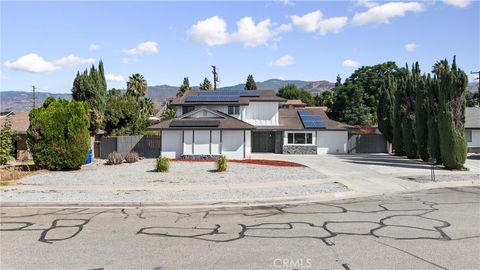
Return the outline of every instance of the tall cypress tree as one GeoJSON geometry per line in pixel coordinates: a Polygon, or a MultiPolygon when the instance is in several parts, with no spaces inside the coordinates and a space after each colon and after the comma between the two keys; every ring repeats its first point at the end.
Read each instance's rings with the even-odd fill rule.
{"type": "Polygon", "coordinates": [[[438,76],[440,88],[439,89],[439,104],[438,123],[440,138],[440,148],[443,164],[450,169],[462,169],[467,156],[467,144],[464,135],[465,111],[465,94],[468,81],[467,75],[460,69],[456,66],[456,59],[454,56],[451,68],[450,68],[446,59],[436,63],[434,71],[438,76]]]}
{"type": "Polygon", "coordinates": [[[394,108],[394,97],[396,85],[394,79],[389,75],[388,78],[382,82],[380,95],[379,99],[379,103],[377,109],[378,125],[379,129],[385,137],[389,142],[393,142],[394,108]]]}
{"type": "Polygon", "coordinates": [[[428,119],[427,123],[428,129],[428,152],[430,157],[436,159],[437,165],[442,163],[440,148],[440,142],[438,126],[438,118],[437,114],[438,112],[439,102],[438,98],[439,94],[439,83],[436,76],[432,79],[429,74],[427,77],[428,99],[428,107],[427,105],[428,113],[428,119]]]}
{"type": "Polygon", "coordinates": [[[416,92],[415,115],[415,133],[418,151],[418,153],[423,161],[428,161],[429,156],[428,149],[428,111],[427,88],[426,76],[420,76],[418,80],[416,87],[416,92]]]}
{"type": "Polygon", "coordinates": [[[412,65],[412,70],[410,74],[408,71],[408,64],[406,67],[407,72],[405,73],[406,79],[404,98],[405,112],[403,120],[403,137],[406,157],[413,159],[418,157],[416,141],[415,134],[415,90],[417,86],[417,82],[420,72],[418,62],[414,65],[412,65]]]}
{"type": "Polygon", "coordinates": [[[405,154],[405,150],[403,142],[403,131],[404,105],[405,79],[402,75],[401,77],[397,79],[397,86],[395,94],[394,118],[393,131],[393,147],[395,151],[395,155],[399,156],[403,156],[405,154]]]}

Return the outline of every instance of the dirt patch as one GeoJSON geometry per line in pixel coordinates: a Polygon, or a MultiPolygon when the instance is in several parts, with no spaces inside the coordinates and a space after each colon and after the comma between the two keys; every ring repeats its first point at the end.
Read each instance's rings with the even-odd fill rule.
{"type": "MultiPolygon", "coordinates": [[[[247,164],[262,165],[270,166],[287,167],[308,167],[304,165],[299,163],[298,163],[286,161],[273,160],[251,159],[248,159],[244,160],[228,160],[228,162],[235,163],[247,164]]],[[[208,160],[200,160],[178,159],[173,159],[170,161],[175,162],[214,162],[216,161],[208,160]]]]}
{"type": "Polygon", "coordinates": [[[0,167],[0,186],[7,186],[24,177],[32,175],[40,172],[44,172],[46,170],[37,170],[34,166],[30,165],[17,165],[15,166],[6,166],[0,167]]]}

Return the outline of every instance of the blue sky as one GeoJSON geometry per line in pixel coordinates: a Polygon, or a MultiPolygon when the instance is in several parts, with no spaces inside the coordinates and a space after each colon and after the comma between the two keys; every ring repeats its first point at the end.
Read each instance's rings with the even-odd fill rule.
{"type": "Polygon", "coordinates": [[[192,85],[198,85],[206,75],[211,79],[210,66],[216,64],[220,77],[220,87],[244,82],[248,74],[253,74],[257,82],[272,78],[334,81],[337,74],[345,78],[361,65],[372,65],[391,60],[402,66],[407,62],[419,61],[423,71],[429,71],[436,60],[457,56],[458,65],[468,73],[480,68],[480,2],[464,0],[394,2],[361,0],[357,1],[264,1],[170,2],[152,1],[142,2],[108,1],[101,2],[85,1],[21,2],[1,1],[1,91],[29,91],[34,84],[41,91],[58,92],[70,92],[75,73],[102,59],[109,79],[108,87],[123,88],[129,75],[137,72],[143,74],[150,85],[168,84],[178,86],[187,75],[192,85]]]}

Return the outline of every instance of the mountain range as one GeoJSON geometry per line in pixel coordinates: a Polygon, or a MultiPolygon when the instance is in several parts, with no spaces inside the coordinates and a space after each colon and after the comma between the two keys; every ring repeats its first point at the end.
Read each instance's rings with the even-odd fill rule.
{"type": "MultiPolygon", "coordinates": [[[[270,79],[265,81],[256,83],[259,90],[273,90],[278,91],[278,89],[288,84],[295,84],[297,87],[302,88],[314,95],[318,94],[326,90],[332,89],[334,87],[334,83],[325,80],[315,81],[270,79]]],[[[32,92],[16,91],[0,91],[0,111],[14,111],[18,112],[23,111],[29,111],[32,106],[32,92]]],[[[148,86],[148,95],[157,105],[157,107],[161,107],[167,99],[174,97],[178,90],[179,86],[161,85],[156,86],[148,86]]],[[[71,93],[60,93],[60,94],[44,92],[36,92],[36,105],[42,104],[47,97],[51,96],[58,98],[71,99],[71,93]]],[[[218,89],[223,90],[239,90],[244,89],[245,84],[237,84],[237,85],[221,87],[218,89]]],[[[468,85],[468,91],[477,91],[477,82],[470,82],[468,85]]],[[[198,85],[197,87],[191,87],[194,89],[198,89],[198,85]]]]}
{"type": "MultiPolygon", "coordinates": [[[[334,83],[325,80],[319,81],[286,80],[275,79],[272,79],[261,82],[256,82],[258,90],[273,90],[278,91],[278,89],[288,84],[294,84],[298,87],[303,88],[313,94],[317,94],[323,91],[328,90],[334,87],[334,83]]],[[[31,109],[32,105],[32,92],[14,91],[0,91],[0,103],[1,111],[27,111],[31,109]]],[[[179,86],[161,85],[156,86],[148,86],[148,97],[152,99],[157,105],[159,107],[168,99],[176,96],[179,86]]],[[[67,93],[58,94],[45,92],[36,92],[36,105],[42,104],[47,97],[51,96],[57,98],[71,99],[71,94],[67,93]]],[[[220,90],[240,90],[244,89],[245,84],[239,84],[231,86],[219,87],[220,90]]],[[[198,89],[198,85],[197,87],[192,87],[192,89],[198,89]]]]}

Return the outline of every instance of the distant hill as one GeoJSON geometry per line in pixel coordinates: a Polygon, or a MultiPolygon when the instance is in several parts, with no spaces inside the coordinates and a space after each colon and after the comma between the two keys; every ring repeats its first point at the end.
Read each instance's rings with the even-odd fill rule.
{"type": "MultiPolygon", "coordinates": [[[[16,91],[0,91],[0,103],[1,111],[16,111],[14,112],[29,111],[32,107],[32,92],[16,91]]],[[[52,96],[56,98],[71,99],[71,94],[58,94],[43,92],[36,92],[36,105],[38,106],[44,102],[47,97],[52,96]]]]}

